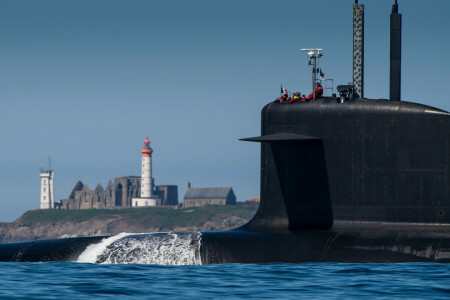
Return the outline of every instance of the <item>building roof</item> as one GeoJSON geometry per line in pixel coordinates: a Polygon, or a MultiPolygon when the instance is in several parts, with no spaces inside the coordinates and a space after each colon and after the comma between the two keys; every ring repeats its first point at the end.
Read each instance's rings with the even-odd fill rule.
{"type": "Polygon", "coordinates": [[[232,188],[230,187],[213,187],[209,188],[192,188],[188,189],[184,197],[184,199],[197,199],[204,198],[202,199],[219,198],[227,198],[230,192],[232,192],[232,188]]]}

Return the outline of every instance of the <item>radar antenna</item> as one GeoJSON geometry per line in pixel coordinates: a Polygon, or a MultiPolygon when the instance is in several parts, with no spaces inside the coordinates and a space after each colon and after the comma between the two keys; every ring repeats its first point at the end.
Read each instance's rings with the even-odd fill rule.
{"type": "Polygon", "coordinates": [[[313,66],[312,73],[312,91],[313,99],[316,100],[315,91],[315,85],[317,81],[317,75],[318,71],[317,70],[317,66],[319,62],[319,59],[324,55],[320,52],[324,50],[321,48],[309,48],[305,49],[299,49],[302,51],[308,51],[307,54],[309,58],[309,60],[308,64],[313,66]]]}

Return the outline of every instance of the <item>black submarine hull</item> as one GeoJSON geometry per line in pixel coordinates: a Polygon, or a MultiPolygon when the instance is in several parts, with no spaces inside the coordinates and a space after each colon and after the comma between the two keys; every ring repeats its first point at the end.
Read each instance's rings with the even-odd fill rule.
{"type": "MultiPolygon", "coordinates": [[[[360,226],[353,224],[339,224],[328,230],[302,230],[279,232],[258,232],[239,229],[220,232],[202,232],[200,254],[202,264],[245,263],[274,263],[331,262],[354,263],[386,263],[419,262],[450,263],[450,226],[445,226],[401,224],[367,224],[360,226]]],[[[0,262],[39,262],[62,261],[76,261],[81,253],[90,245],[100,242],[104,237],[81,237],[77,238],[56,239],[4,244],[0,245],[0,262]]]]}
{"type": "MultiPolygon", "coordinates": [[[[261,143],[261,202],[255,217],[242,227],[231,231],[202,233],[200,251],[202,264],[232,263],[307,262],[346,262],[351,263],[380,262],[450,262],[450,203],[449,199],[450,173],[450,121],[448,112],[427,106],[408,102],[360,99],[339,103],[334,98],[321,98],[314,102],[289,104],[271,103],[262,109],[262,135],[244,140],[261,143]]],[[[102,236],[4,244],[0,244],[0,261],[75,261],[88,245],[101,241],[102,236]]]]}
{"type": "Polygon", "coordinates": [[[265,106],[262,111],[262,136],[243,140],[261,143],[261,202],[255,218],[238,230],[230,232],[202,233],[202,255],[205,263],[318,262],[346,262],[350,263],[389,262],[433,262],[448,263],[450,256],[450,203],[449,199],[450,177],[450,118],[447,112],[429,106],[402,101],[355,99],[340,103],[334,98],[324,98],[308,103],[285,104],[274,102],[265,106]]]}
{"type": "Polygon", "coordinates": [[[22,242],[0,244],[0,262],[39,262],[62,261],[76,261],[80,254],[90,245],[100,241],[106,236],[98,236],[96,237],[81,237],[57,239],[41,240],[22,242]]]}
{"type": "Polygon", "coordinates": [[[288,263],[319,262],[368,263],[434,262],[439,263],[450,263],[450,229],[430,226],[411,225],[405,224],[400,225],[388,224],[368,224],[362,227],[347,224],[327,230],[302,230],[283,232],[264,233],[240,231],[212,232],[202,232],[201,256],[203,264],[237,263],[271,263],[275,262],[288,263]]]}

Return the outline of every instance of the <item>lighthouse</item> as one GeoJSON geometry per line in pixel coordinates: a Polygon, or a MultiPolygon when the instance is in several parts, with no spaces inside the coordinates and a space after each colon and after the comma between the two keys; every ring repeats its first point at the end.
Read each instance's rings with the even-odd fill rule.
{"type": "Polygon", "coordinates": [[[150,141],[147,136],[144,142],[144,146],[141,150],[142,155],[141,176],[141,198],[132,198],[132,207],[156,206],[160,206],[161,200],[158,196],[154,195],[154,190],[152,174],[152,156],[153,150],[150,146],[150,141]]]}
{"type": "Polygon", "coordinates": [[[49,168],[47,169],[41,168],[40,171],[41,184],[40,199],[40,209],[53,209],[54,207],[54,193],[53,184],[54,172],[51,168],[50,162],[49,164],[49,168]]]}
{"type": "Polygon", "coordinates": [[[141,182],[141,198],[149,198],[153,195],[153,191],[152,168],[152,154],[153,150],[150,146],[150,142],[147,136],[144,142],[144,146],[141,150],[142,156],[141,182]]]}

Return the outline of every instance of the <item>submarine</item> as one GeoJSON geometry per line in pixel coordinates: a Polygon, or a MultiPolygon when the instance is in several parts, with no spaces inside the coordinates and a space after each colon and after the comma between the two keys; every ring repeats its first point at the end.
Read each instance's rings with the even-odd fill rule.
{"type": "MultiPolygon", "coordinates": [[[[259,263],[344,262],[349,263],[450,262],[450,115],[446,111],[426,105],[401,100],[401,21],[397,1],[392,5],[390,56],[390,99],[368,99],[363,97],[363,6],[356,1],[354,5],[354,53],[353,84],[338,87],[339,96],[318,97],[311,101],[290,104],[271,102],[264,106],[261,112],[261,135],[241,140],[261,144],[261,168],[260,205],[253,219],[241,227],[233,230],[218,232],[202,232],[198,252],[202,264],[239,263],[259,263]]],[[[81,237],[60,239],[0,244],[0,261],[20,262],[73,261],[88,247],[104,240],[109,237],[81,237]]],[[[144,234],[132,238],[145,239],[144,234]]],[[[313,76],[312,84],[318,79],[313,76]]]]}

